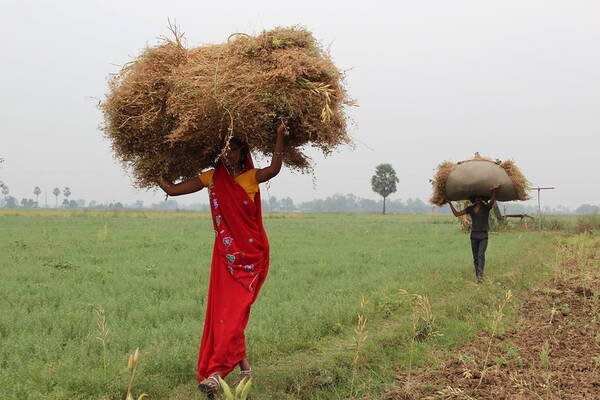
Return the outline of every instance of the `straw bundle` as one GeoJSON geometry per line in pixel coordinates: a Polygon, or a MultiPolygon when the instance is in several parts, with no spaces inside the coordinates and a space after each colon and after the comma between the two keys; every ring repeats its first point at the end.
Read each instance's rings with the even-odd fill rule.
{"type": "Polygon", "coordinates": [[[300,147],[309,144],[329,154],[336,146],[347,143],[345,106],[352,105],[343,84],[343,76],[309,31],[299,27],[268,30],[256,36],[233,34],[227,43],[187,49],[182,44],[182,35],[173,27],[174,39],[163,39],[158,46],[145,49],[136,59],[123,67],[109,82],[109,92],[101,106],[105,119],[104,130],[118,159],[132,172],[137,187],[152,188],[159,176],[174,180],[192,177],[213,164],[216,158],[225,151],[232,137],[236,137],[247,143],[251,149],[265,155],[272,154],[276,129],[282,118],[286,120],[289,132],[284,164],[304,172],[310,168],[310,162],[300,147]]]}
{"type": "Polygon", "coordinates": [[[430,202],[441,207],[447,200],[455,201],[460,200],[466,200],[473,196],[479,196],[490,197],[491,193],[490,188],[493,184],[501,184],[500,188],[497,193],[497,201],[527,200],[529,197],[527,193],[530,188],[530,184],[513,161],[509,160],[503,162],[499,160],[494,161],[476,154],[473,159],[454,163],[447,161],[440,164],[434,177],[431,181],[433,188],[433,192],[430,202]]]}

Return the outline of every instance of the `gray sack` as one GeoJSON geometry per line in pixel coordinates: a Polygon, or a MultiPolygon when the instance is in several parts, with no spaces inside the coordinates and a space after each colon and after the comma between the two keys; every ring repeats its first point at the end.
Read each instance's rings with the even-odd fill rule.
{"type": "Polygon", "coordinates": [[[448,176],[445,188],[446,197],[451,201],[466,200],[473,196],[480,196],[491,197],[491,192],[490,187],[495,184],[501,184],[496,197],[498,201],[507,201],[518,200],[517,194],[510,178],[504,169],[499,165],[491,161],[479,160],[469,160],[458,163],[452,172],[448,176]]]}

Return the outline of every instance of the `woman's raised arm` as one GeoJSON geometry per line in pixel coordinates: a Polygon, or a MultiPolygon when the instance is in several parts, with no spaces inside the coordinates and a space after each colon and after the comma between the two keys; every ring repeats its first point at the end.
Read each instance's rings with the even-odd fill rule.
{"type": "Polygon", "coordinates": [[[284,145],[284,137],[287,133],[287,128],[283,120],[277,129],[277,135],[276,139],[275,148],[273,155],[270,166],[260,169],[256,173],[256,178],[259,183],[265,182],[273,178],[280,172],[282,165],[284,145]]]}
{"type": "Polygon", "coordinates": [[[161,177],[158,181],[158,184],[165,193],[170,196],[177,196],[196,192],[204,188],[204,186],[198,177],[194,178],[175,184],[161,177]]]}

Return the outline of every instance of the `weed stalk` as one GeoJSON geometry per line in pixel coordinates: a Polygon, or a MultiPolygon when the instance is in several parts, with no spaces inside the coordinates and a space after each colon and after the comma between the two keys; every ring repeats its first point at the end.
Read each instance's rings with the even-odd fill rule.
{"type": "Polygon", "coordinates": [[[491,351],[493,340],[496,335],[499,326],[502,319],[504,315],[504,309],[512,299],[512,294],[511,290],[508,290],[505,295],[503,300],[498,307],[494,314],[494,318],[492,324],[492,331],[489,340],[480,375],[479,381],[477,387],[479,387],[482,383],[491,351]]]}

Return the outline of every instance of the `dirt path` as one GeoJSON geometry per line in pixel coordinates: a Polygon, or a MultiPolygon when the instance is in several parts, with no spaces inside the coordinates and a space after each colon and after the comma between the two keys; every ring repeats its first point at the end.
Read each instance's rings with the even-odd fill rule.
{"type": "Polygon", "coordinates": [[[581,235],[557,248],[557,270],[555,278],[536,289],[521,308],[518,321],[492,335],[490,331],[482,333],[477,339],[459,348],[444,360],[438,369],[422,371],[417,375],[409,377],[400,373],[395,387],[384,394],[385,400],[448,399],[476,400],[567,399],[600,399],[600,240],[581,235]]]}

